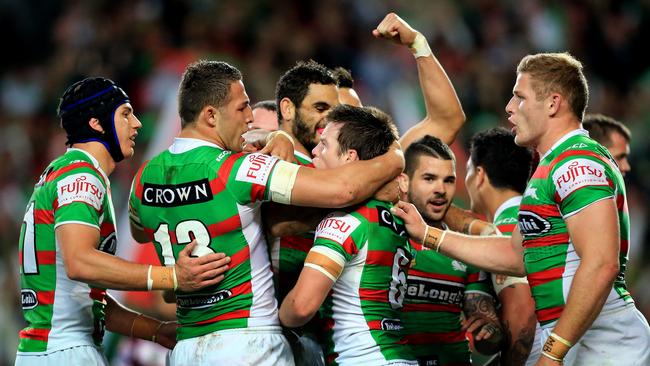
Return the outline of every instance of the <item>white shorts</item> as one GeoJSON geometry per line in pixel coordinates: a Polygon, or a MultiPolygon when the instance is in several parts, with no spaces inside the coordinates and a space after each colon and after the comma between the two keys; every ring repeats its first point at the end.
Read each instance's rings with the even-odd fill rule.
{"type": "Polygon", "coordinates": [[[16,354],[15,366],[60,366],[64,365],[77,366],[108,366],[108,362],[100,349],[94,346],[77,346],[47,353],[38,353],[38,355],[31,355],[25,352],[16,354]]]}
{"type": "MultiPolygon", "coordinates": [[[[564,366],[616,366],[620,365],[631,366],[645,366],[650,365],[650,328],[645,318],[632,303],[622,308],[600,313],[592,325],[578,342],[570,350],[565,357],[564,366]]],[[[552,327],[547,326],[543,331],[542,344],[544,343],[552,331],[552,327]]]]}
{"type": "Polygon", "coordinates": [[[279,326],[268,326],[266,327],[243,328],[224,330],[197,337],[182,340],[178,342],[171,353],[170,366],[197,366],[201,365],[210,366],[222,365],[229,366],[246,365],[275,366],[294,366],[294,361],[290,346],[279,326]]]}

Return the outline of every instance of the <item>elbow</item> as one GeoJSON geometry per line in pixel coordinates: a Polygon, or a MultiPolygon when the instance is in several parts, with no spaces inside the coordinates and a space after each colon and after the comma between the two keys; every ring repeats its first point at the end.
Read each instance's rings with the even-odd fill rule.
{"type": "Polygon", "coordinates": [[[284,236],[289,235],[280,227],[279,226],[281,225],[274,225],[266,229],[268,236],[275,238],[284,236]]]}
{"type": "Polygon", "coordinates": [[[296,320],[301,326],[305,324],[314,316],[317,309],[311,309],[310,307],[306,306],[295,307],[295,314],[296,320]]]}
{"type": "Polygon", "coordinates": [[[315,314],[317,309],[313,309],[306,304],[301,304],[294,300],[291,305],[289,309],[287,309],[287,304],[283,303],[281,308],[280,315],[280,321],[282,325],[286,327],[293,328],[302,326],[308,322],[315,314]]]}
{"type": "Polygon", "coordinates": [[[508,275],[518,277],[523,277],[527,276],[527,274],[523,260],[523,258],[515,258],[515,260],[513,264],[514,266],[510,268],[508,275]]]}
{"type": "Polygon", "coordinates": [[[601,266],[601,270],[606,279],[610,281],[611,282],[615,282],[614,281],[618,275],[620,270],[620,265],[618,261],[610,261],[601,266]]]}
{"type": "Polygon", "coordinates": [[[449,137],[449,141],[446,141],[447,144],[450,145],[454,142],[463,125],[465,124],[466,120],[466,116],[461,107],[457,112],[451,119],[451,124],[454,127],[450,129],[451,136],[449,137]]]}
{"type": "Polygon", "coordinates": [[[131,223],[130,227],[131,231],[131,235],[133,239],[137,242],[141,244],[147,243],[152,241],[152,238],[150,238],[145,234],[144,229],[138,227],[132,223],[131,223]]]}
{"type": "Polygon", "coordinates": [[[518,277],[523,277],[527,276],[527,274],[524,267],[523,266],[520,268],[518,268],[513,271],[511,275],[518,277]]]}
{"type": "Polygon", "coordinates": [[[467,119],[467,118],[462,108],[462,107],[459,106],[459,109],[456,118],[456,124],[459,128],[462,127],[465,123],[467,119]]]}
{"type": "Polygon", "coordinates": [[[278,238],[276,237],[281,237],[287,235],[283,228],[284,224],[276,222],[272,222],[274,218],[272,214],[263,213],[264,220],[263,220],[265,232],[266,232],[268,236],[278,238]]]}
{"type": "Polygon", "coordinates": [[[65,263],[65,268],[67,277],[74,281],[85,282],[87,283],[91,280],[90,275],[91,271],[88,270],[83,264],[73,260],[74,261],[69,261],[65,263]]]}
{"type": "Polygon", "coordinates": [[[268,228],[266,232],[270,237],[275,238],[289,236],[299,235],[307,232],[307,230],[302,230],[298,227],[290,223],[282,223],[280,224],[275,224],[268,228]]]}

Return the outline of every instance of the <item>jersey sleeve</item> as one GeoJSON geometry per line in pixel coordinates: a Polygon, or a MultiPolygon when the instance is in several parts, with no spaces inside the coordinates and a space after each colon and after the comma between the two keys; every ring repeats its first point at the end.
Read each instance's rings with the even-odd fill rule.
{"type": "Polygon", "coordinates": [[[613,173],[611,166],[602,160],[597,156],[575,155],[557,163],[552,173],[552,182],[555,193],[554,197],[562,215],[565,218],[576,213],[595,202],[599,201],[603,199],[615,196],[615,190],[612,178],[613,173]]]}
{"type": "Polygon", "coordinates": [[[491,280],[489,276],[486,272],[480,270],[475,267],[468,265],[467,270],[467,282],[465,292],[468,293],[480,293],[491,296],[493,295],[491,284],[491,280]]]}
{"type": "Polygon", "coordinates": [[[339,277],[346,263],[351,261],[359,250],[359,245],[365,241],[365,232],[362,221],[350,214],[343,212],[333,212],[326,216],[318,225],[315,234],[314,244],[309,253],[305,261],[305,266],[315,269],[323,273],[335,282],[339,277]]]}
{"type": "Polygon", "coordinates": [[[90,168],[83,167],[75,169],[68,174],[57,179],[55,186],[54,222],[55,228],[63,224],[72,223],[88,225],[100,229],[100,218],[103,216],[107,198],[107,188],[103,178],[98,172],[90,168]]]}
{"type": "Polygon", "coordinates": [[[250,154],[234,154],[229,157],[230,161],[223,164],[217,174],[221,177],[228,177],[225,185],[239,203],[244,204],[261,201],[268,201],[270,192],[269,188],[273,172],[279,159],[273,156],[257,153],[250,154]],[[230,169],[229,172],[224,170],[230,169]]]}
{"type": "Polygon", "coordinates": [[[141,207],[142,201],[142,195],[143,189],[141,181],[141,176],[145,166],[147,166],[145,162],[140,168],[133,179],[130,191],[129,198],[128,207],[129,219],[132,224],[139,229],[143,229],[143,225],[140,218],[139,211],[141,207]]]}

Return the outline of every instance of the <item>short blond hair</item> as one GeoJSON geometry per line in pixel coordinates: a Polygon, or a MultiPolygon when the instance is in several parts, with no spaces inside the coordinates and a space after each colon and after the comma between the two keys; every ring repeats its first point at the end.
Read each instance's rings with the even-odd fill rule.
{"type": "Polygon", "coordinates": [[[526,73],[530,75],[533,89],[536,95],[536,100],[541,100],[547,97],[553,92],[561,94],[568,102],[572,111],[580,121],[582,120],[588,102],[589,94],[588,84],[583,72],[583,64],[567,52],[562,53],[542,53],[525,56],[520,62],[517,68],[517,74],[526,73]]]}

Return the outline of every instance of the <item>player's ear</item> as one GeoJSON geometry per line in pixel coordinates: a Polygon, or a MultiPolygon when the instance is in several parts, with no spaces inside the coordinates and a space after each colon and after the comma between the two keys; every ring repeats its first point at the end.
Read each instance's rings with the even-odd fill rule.
{"type": "Polygon", "coordinates": [[[346,162],[350,162],[359,160],[358,152],[354,149],[348,149],[346,153],[344,154],[346,155],[345,158],[346,162]]]}
{"type": "Polygon", "coordinates": [[[296,109],[294,104],[289,98],[285,97],[280,102],[280,106],[279,106],[283,121],[293,120],[295,117],[296,109]]]}
{"type": "Polygon", "coordinates": [[[203,108],[199,114],[199,120],[203,120],[206,121],[209,126],[214,127],[216,126],[221,116],[219,110],[211,105],[208,105],[203,108]]]}
{"type": "Polygon", "coordinates": [[[407,174],[403,172],[397,178],[398,183],[400,191],[403,193],[407,193],[409,190],[410,181],[408,176],[407,174]]]}
{"type": "Polygon", "coordinates": [[[479,166],[475,168],[476,178],[476,186],[480,188],[483,184],[489,181],[485,170],[482,166],[479,166]]]}
{"type": "Polygon", "coordinates": [[[560,94],[556,93],[551,93],[549,97],[546,99],[547,107],[547,112],[549,116],[553,116],[557,114],[560,109],[561,105],[565,102],[565,99],[560,94]]]}
{"type": "Polygon", "coordinates": [[[105,132],[101,124],[97,118],[90,118],[90,119],[88,122],[90,127],[94,130],[99,132],[103,134],[105,132]]]}

